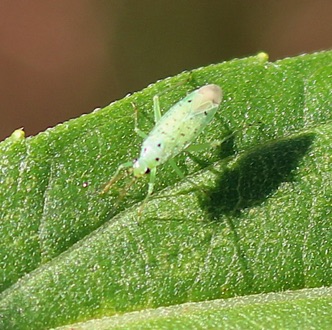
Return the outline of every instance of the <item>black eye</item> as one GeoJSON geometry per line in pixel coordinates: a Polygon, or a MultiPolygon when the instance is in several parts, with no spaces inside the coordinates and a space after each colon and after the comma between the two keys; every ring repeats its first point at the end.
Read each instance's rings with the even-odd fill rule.
{"type": "Polygon", "coordinates": [[[157,161],[161,160],[159,158],[155,158],[156,162],[157,161]]]}
{"type": "Polygon", "coordinates": [[[149,169],[151,168],[147,168],[145,172],[145,174],[149,174],[151,170],[149,169]]]}
{"type": "Polygon", "coordinates": [[[161,147],[161,143],[159,143],[158,142],[157,147],[161,147]]]}

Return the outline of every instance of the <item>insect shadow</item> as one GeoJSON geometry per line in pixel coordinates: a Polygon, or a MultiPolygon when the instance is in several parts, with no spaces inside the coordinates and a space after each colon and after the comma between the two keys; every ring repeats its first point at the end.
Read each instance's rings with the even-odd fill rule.
{"type": "Polygon", "coordinates": [[[242,156],[232,168],[225,171],[218,178],[215,188],[209,190],[204,194],[200,200],[201,207],[206,210],[211,220],[215,220],[219,219],[221,215],[226,215],[239,216],[241,210],[261,204],[265,200],[276,190],[282,182],[289,182],[294,180],[294,171],[303,157],[307,152],[314,139],[314,134],[303,134],[303,135],[271,142],[260,147],[254,149],[242,156]]]}

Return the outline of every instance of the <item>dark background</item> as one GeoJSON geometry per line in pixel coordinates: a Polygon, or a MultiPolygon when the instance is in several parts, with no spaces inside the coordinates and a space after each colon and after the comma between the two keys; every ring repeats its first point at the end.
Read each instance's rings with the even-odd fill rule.
{"type": "Polygon", "coordinates": [[[270,60],[331,48],[332,34],[332,0],[281,0],[277,1],[255,0],[251,1],[229,0],[212,1],[190,0],[58,0],[0,0],[0,140],[17,128],[24,127],[27,135],[34,134],[58,123],[91,111],[96,107],[102,107],[130,92],[136,91],[159,79],[190,69],[238,57],[244,57],[265,50],[270,56],[270,60]]]}

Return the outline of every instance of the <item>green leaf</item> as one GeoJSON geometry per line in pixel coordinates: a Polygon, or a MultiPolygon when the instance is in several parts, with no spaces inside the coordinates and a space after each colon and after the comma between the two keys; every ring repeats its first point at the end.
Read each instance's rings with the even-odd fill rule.
{"type": "Polygon", "coordinates": [[[196,303],[187,303],[180,305],[136,312],[93,320],[83,323],[57,328],[57,330],[86,330],[143,329],[147,330],[152,329],[261,329],[330,329],[332,320],[330,309],[332,301],[331,288],[321,288],[319,289],[306,289],[294,292],[274,293],[257,295],[196,303]]]}
{"type": "MultiPolygon", "coordinates": [[[[0,246],[1,262],[0,329],[44,329],[107,316],[152,308],[278,291],[330,286],[332,279],[331,181],[332,101],[332,52],[323,52],[279,61],[274,63],[267,62],[264,54],[211,66],[162,81],[105,108],[57,126],[31,138],[24,139],[18,131],[0,145],[1,242],[0,246]],[[120,164],[138,156],[141,142],[133,130],[133,102],[139,111],[139,126],[147,132],[153,127],[151,108],[153,95],[160,93],[163,112],[192,90],[207,83],[214,83],[223,87],[224,99],[215,119],[202,133],[197,143],[225,139],[220,149],[176,157],[176,161],[187,177],[181,181],[168,164],[158,167],[155,195],[146,204],[140,217],[138,211],[146,194],[147,178],[135,182],[122,201],[118,196],[131,179],[128,174],[104,196],[99,193],[120,164]]],[[[178,318],[186,318],[183,311],[178,318]]]]}

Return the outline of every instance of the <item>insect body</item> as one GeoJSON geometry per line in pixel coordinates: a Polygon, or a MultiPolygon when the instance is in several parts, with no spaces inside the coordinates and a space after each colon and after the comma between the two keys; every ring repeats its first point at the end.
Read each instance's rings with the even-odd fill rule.
{"type": "Polygon", "coordinates": [[[162,117],[160,111],[159,99],[156,95],[153,100],[154,106],[155,126],[148,135],[141,131],[137,126],[137,117],[135,121],[135,132],[145,139],[142,145],[141,152],[139,158],[131,162],[125,163],[119,166],[115,174],[109,183],[104,188],[102,192],[106,192],[117,181],[119,174],[122,169],[131,167],[134,177],[138,178],[146,174],[150,174],[150,180],[146,200],[153,192],[157,166],[169,161],[172,166],[178,175],[182,178],[185,177],[172,159],[184,150],[189,150],[191,145],[206,126],[210,123],[219,107],[222,99],[222,91],[220,87],[211,83],[192,92],[173,106],[162,117]]]}

